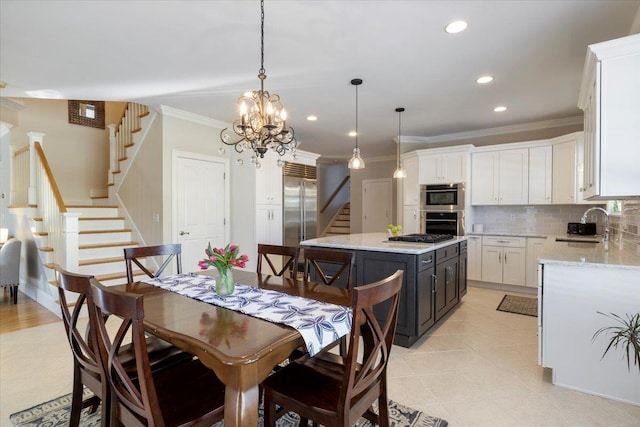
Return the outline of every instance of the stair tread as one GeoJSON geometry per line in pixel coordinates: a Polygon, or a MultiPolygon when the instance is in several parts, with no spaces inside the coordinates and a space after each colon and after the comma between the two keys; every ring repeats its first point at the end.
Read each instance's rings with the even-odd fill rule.
{"type": "Polygon", "coordinates": [[[83,221],[92,220],[96,221],[97,220],[123,220],[126,218],[122,217],[118,216],[119,217],[78,217],[79,221],[83,221]]]}
{"type": "Polygon", "coordinates": [[[79,248],[80,250],[85,249],[91,249],[109,247],[130,246],[137,246],[138,242],[133,241],[130,241],[126,242],[120,242],[106,243],[100,244],[80,245],[79,248]]]}
{"type": "Polygon", "coordinates": [[[83,266],[101,264],[116,262],[124,262],[124,258],[122,257],[113,257],[109,258],[100,258],[84,260],[80,260],[79,262],[79,266],[83,266]]]}
{"type": "Polygon", "coordinates": [[[116,208],[117,210],[118,206],[116,205],[89,205],[80,204],[76,205],[66,205],[67,208],[116,208]]]}
{"type": "Polygon", "coordinates": [[[115,229],[113,230],[93,230],[79,231],[79,234],[100,234],[117,233],[130,232],[133,230],[129,229],[115,229]]]}

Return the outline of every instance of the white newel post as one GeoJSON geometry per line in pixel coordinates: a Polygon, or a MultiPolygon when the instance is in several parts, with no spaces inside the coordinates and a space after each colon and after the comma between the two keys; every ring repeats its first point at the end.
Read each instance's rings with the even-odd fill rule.
{"type": "Polygon", "coordinates": [[[61,213],[62,217],[62,249],[64,256],[64,264],[63,268],[72,272],[77,272],[79,267],[79,221],[78,219],[81,215],[81,213],[69,212],[61,213]]]}
{"type": "Polygon", "coordinates": [[[30,170],[29,180],[28,197],[28,205],[37,205],[37,179],[36,160],[35,143],[39,141],[42,147],[43,145],[43,137],[47,134],[36,132],[28,132],[30,150],[29,154],[30,170]]]}
{"type": "Polygon", "coordinates": [[[109,148],[110,168],[108,176],[108,183],[113,185],[114,181],[114,175],[116,171],[117,157],[116,159],[117,151],[117,145],[116,134],[117,124],[108,124],[109,132],[109,148]]]}

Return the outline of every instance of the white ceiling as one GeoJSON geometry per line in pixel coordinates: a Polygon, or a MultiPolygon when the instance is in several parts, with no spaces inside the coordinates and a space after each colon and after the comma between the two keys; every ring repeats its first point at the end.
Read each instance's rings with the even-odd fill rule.
{"type": "MultiPolygon", "coordinates": [[[[321,154],[326,158],[349,158],[355,141],[346,134],[355,127],[355,90],[349,81],[355,77],[365,80],[359,91],[359,143],[364,159],[394,154],[393,138],[399,133],[396,107],[404,106],[402,135],[417,142],[441,135],[580,116],[577,101],[586,48],[590,44],[624,36],[637,29],[640,0],[519,1],[265,1],[265,89],[280,95],[303,149],[321,154]],[[460,18],[469,22],[468,30],[454,35],[444,33],[445,24],[460,18]],[[492,74],[495,82],[482,86],[475,84],[477,76],[492,74]],[[503,103],[509,110],[494,114],[493,108],[503,103]],[[318,116],[316,123],[305,120],[310,113],[318,116]]],[[[42,94],[48,98],[137,101],[156,107],[165,105],[230,123],[237,117],[236,100],[244,91],[258,89],[260,10],[258,1],[0,1],[0,80],[7,86],[0,90],[2,97],[27,97],[42,94]]]]}

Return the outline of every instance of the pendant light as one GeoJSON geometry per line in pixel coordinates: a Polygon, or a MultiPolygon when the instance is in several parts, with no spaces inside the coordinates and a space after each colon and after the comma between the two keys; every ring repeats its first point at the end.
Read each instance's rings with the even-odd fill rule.
{"type": "Polygon", "coordinates": [[[365,165],[364,161],[360,155],[360,151],[358,147],[358,86],[363,83],[363,79],[352,79],[351,84],[355,86],[356,90],[356,106],[355,113],[356,111],[355,120],[355,126],[356,124],[355,133],[355,147],[353,151],[353,155],[348,163],[348,169],[364,169],[365,165]]]}
{"type": "Polygon", "coordinates": [[[401,113],[405,111],[405,109],[401,107],[395,109],[396,112],[398,112],[398,130],[397,153],[397,167],[393,174],[393,178],[401,179],[406,177],[406,173],[402,167],[400,156],[401,154],[401,113]]]}

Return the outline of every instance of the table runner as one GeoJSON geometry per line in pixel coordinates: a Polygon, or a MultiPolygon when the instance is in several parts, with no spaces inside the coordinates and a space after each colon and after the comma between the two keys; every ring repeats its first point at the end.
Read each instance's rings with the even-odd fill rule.
{"type": "Polygon", "coordinates": [[[307,350],[312,357],[325,347],[341,337],[351,332],[352,312],[351,308],[279,292],[241,284],[236,282],[233,294],[225,296],[221,296],[215,293],[215,278],[191,273],[168,276],[147,281],[145,283],[195,299],[265,320],[286,325],[296,329],[302,336],[306,344],[307,350]]]}

